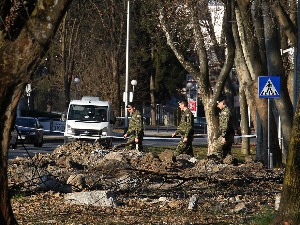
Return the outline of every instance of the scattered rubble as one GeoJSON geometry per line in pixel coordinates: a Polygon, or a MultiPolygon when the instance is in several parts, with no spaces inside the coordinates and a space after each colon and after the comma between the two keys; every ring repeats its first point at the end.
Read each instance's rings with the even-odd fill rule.
{"type": "Polygon", "coordinates": [[[28,200],[35,196],[36,201],[32,207],[41,204],[39,219],[45,221],[52,220],[57,222],[53,224],[85,224],[85,220],[92,224],[105,224],[110,222],[148,224],[206,224],[226,222],[230,224],[242,224],[250,218],[267,208],[275,209],[275,199],[278,205],[278,194],[281,190],[284,173],[283,169],[268,170],[260,163],[254,162],[249,156],[242,164],[233,157],[229,157],[220,162],[213,160],[198,160],[187,155],[180,155],[175,157],[172,151],[166,150],[157,155],[150,152],[140,152],[136,150],[107,150],[100,145],[83,142],[71,142],[56,148],[52,154],[39,154],[32,158],[17,158],[9,161],[9,185],[12,192],[36,193],[27,197],[27,201],[13,200],[13,205],[16,216],[19,221],[30,221],[34,224],[34,216],[26,216],[26,207],[30,207],[28,200]],[[65,218],[60,216],[66,211],[73,215],[65,218]]]}

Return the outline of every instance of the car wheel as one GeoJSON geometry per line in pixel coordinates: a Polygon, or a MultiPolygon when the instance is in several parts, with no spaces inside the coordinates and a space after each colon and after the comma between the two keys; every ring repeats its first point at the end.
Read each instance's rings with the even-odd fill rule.
{"type": "Polygon", "coordinates": [[[12,149],[16,149],[17,147],[17,137],[15,143],[11,144],[12,149]]]}
{"type": "Polygon", "coordinates": [[[36,147],[39,147],[39,144],[38,139],[35,139],[33,144],[35,148],[36,147]]]}
{"type": "Polygon", "coordinates": [[[42,137],[40,142],[38,143],[38,147],[42,147],[43,145],[43,137],[42,137]]]}

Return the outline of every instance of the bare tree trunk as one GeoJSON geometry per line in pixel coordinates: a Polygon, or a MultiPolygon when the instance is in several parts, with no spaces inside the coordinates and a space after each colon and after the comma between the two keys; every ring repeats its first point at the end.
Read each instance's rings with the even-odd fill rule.
{"type": "MultiPolygon", "coordinates": [[[[248,111],[248,107],[244,90],[240,89],[240,104],[241,122],[241,131],[242,135],[248,135],[249,133],[249,126],[248,111]]],[[[244,154],[248,156],[249,154],[250,156],[250,139],[246,137],[243,137],[242,140],[242,144],[241,148],[244,154]]]]}
{"type": "Polygon", "coordinates": [[[8,191],[7,167],[8,163],[7,157],[8,153],[10,134],[11,129],[15,116],[17,104],[24,90],[26,84],[31,77],[48,48],[50,41],[57,29],[64,13],[71,0],[62,0],[55,2],[48,2],[48,4],[43,4],[43,1],[30,2],[24,3],[27,14],[17,14],[20,12],[14,10],[14,4],[9,0],[5,0],[0,3],[1,7],[1,18],[8,18],[8,21],[5,21],[6,26],[0,26],[0,31],[3,35],[0,36],[0,41],[2,48],[0,48],[0,81],[1,85],[0,90],[0,116],[1,120],[0,131],[0,142],[1,146],[0,153],[1,157],[0,162],[0,224],[5,225],[17,224],[13,214],[8,191]],[[24,23],[15,23],[19,19],[24,20],[24,23]],[[10,19],[16,20],[12,22],[9,27],[10,19]],[[8,6],[3,8],[3,4],[8,6]],[[10,18],[7,15],[13,16],[10,18]]]}
{"type": "Polygon", "coordinates": [[[16,109],[18,102],[18,100],[21,96],[24,90],[25,85],[19,85],[17,86],[13,84],[4,83],[0,91],[0,95],[4,97],[0,99],[1,103],[1,115],[0,113],[2,123],[0,128],[2,131],[0,136],[1,148],[2,149],[1,154],[0,185],[0,224],[7,224],[11,225],[14,224],[18,224],[13,214],[13,211],[11,205],[9,194],[8,180],[7,171],[8,164],[7,157],[9,147],[11,127],[13,123],[15,117],[16,109]]]}
{"type": "Polygon", "coordinates": [[[64,82],[65,104],[65,111],[67,111],[71,97],[70,95],[71,87],[74,77],[74,58],[75,52],[74,50],[77,46],[78,50],[79,48],[76,44],[78,37],[79,24],[75,19],[73,22],[71,27],[68,26],[67,21],[67,13],[64,17],[62,24],[61,40],[61,48],[62,64],[63,64],[62,68],[62,72],[64,76],[64,82]]]}
{"type": "MultiPolygon", "coordinates": [[[[279,49],[280,49],[280,45],[279,36],[276,28],[278,27],[275,21],[268,4],[264,3],[264,11],[266,16],[264,17],[265,29],[266,47],[266,51],[268,66],[268,75],[280,75],[281,85],[287,87],[287,81],[286,77],[284,73],[284,69],[279,49]]],[[[287,88],[282,88],[281,87],[280,98],[275,100],[275,102],[282,121],[283,139],[283,143],[286,149],[287,148],[290,137],[293,115],[293,108],[291,100],[288,93],[287,88]]],[[[278,140],[276,136],[277,141],[273,139],[272,143],[273,147],[274,163],[279,166],[282,165],[282,159],[281,152],[280,148],[274,145],[274,141],[278,143],[278,140]]],[[[271,126],[270,130],[274,132],[275,130],[277,135],[276,123],[271,123],[270,126],[271,126]]],[[[271,121],[275,121],[275,118],[271,118],[271,121]]]]}
{"type": "Polygon", "coordinates": [[[114,51],[115,54],[111,53],[111,57],[112,73],[112,80],[109,85],[111,91],[112,90],[116,90],[112,93],[111,94],[110,101],[112,102],[112,106],[114,111],[114,115],[116,115],[116,117],[121,110],[120,88],[120,80],[119,65],[117,57],[117,51],[114,51]]]}
{"type": "Polygon", "coordinates": [[[156,125],[156,112],[155,108],[156,104],[155,93],[155,76],[156,75],[152,74],[150,76],[150,99],[151,103],[150,107],[151,113],[151,125],[154,126],[156,125]]]}
{"type": "Polygon", "coordinates": [[[297,108],[295,113],[292,130],[291,138],[289,147],[289,151],[283,185],[283,187],[279,209],[277,215],[272,224],[277,225],[285,224],[283,223],[288,221],[288,224],[300,224],[300,188],[299,190],[300,184],[300,153],[299,149],[300,143],[300,100],[299,98],[297,108]]]}
{"type": "MultiPolygon", "coordinates": [[[[300,154],[299,150],[300,142],[300,98],[298,98],[297,107],[294,115],[291,136],[289,143],[288,153],[287,155],[285,175],[283,185],[283,187],[279,209],[277,215],[272,223],[273,225],[288,224],[300,224],[300,195],[299,191],[300,183],[300,154]]],[[[296,66],[295,71],[298,77],[300,72],[299,69],[300,67],[298,66],[300,57],[299,56],[299,40],[297,46],[298,50],[297,51],[296,66]]],[[[300,13],[298,9],[297,16],[298,24],[300,20],[300,13]]],[[[298,38],[300,33],[298,28],[298,38]]],[[[295,1],[293,1],[295,7],[295,1]]]]}
{"type": "MultiPolygon", "coordinates": [[[[262,150],[257,152],[257,159],[263,161],[266,166],[268,159],[267,149],[268,143],[268,124],[267,105],[267,101],[264,99],[257,98],[258,88],[258,77],[262,74],[266,74],[265,70],[266,66],[262,63],[266,62],[264,54],[261,54],[260,50],[264,48],[259,46],[264,44],[258,41],[257,40],[257,36],[253,27],[253,21],[251,15],[249,12],[251,6],[250,1],[246,0],[237,0],[238,6],[236,9],[236,15],[238,30],[239,35],[235,35],[240,38],[241,47],[243,54],[249,73],[245,74],[245,76],[251,75],[249,76],[251,77],[243,79],[248,82],[247,87],[252,99],[256,107],[257,112],[260,118],[262,131],[262,135],[258,135],[257,149],[262,150]],[[246,40],[248,39],[252,41],[246,40]]],[[[255,26],[256,30],[263,29],[262,25],[257,23],[255,24],[260,27],[255,26]]],[[[257,127],[257,133],[259,129],[260,131],[260,127],[257,127]]]]}

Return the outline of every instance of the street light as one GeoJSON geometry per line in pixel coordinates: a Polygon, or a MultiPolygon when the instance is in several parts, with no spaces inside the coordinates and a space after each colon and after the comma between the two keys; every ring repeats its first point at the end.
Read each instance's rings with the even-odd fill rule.
{"type": "Polygon", "coordinates": [[[126,44],[126,69],[125,73],[126,77],[125,82],[125,100],[124,98],[125,106],[125,121],[124,125],[125,131],[127,130],[128,126],[128,115],[127,108],[126,108],[128,104],[128,86],[129,68],[129,28],[130,22],[129,24],[130,12],[130,1],[128,0],[127,3],[127,27],[126,44]]]}
{"type": "Polygon", "coordinates": [[[75,99],[77,99],[77,89],[80,82],[80,78],[76,77],[74,78],[75,88],[75,99]]]}
{"type": "Polygon", "coordinates": [[[188,100],[191,98],[190,93],[191,88],[193,87],[193,83],[192,82],[188,82],[186,86],[187,89],[188,87],[189,92],[188,96],[188,100]]]}
{"type": "Polygon", "coordinates": [[[137,80],[133,80],[132,79],[131,84],[133,87],[133,95],[134,93],[134,88],[137,84],[137,80]]]}

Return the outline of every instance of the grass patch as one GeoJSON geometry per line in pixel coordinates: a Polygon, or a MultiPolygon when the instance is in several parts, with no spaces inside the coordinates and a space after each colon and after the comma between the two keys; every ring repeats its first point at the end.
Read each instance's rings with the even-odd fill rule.
{"type": "Polygon", "coordinates": [[[276,214],[276,212],[270,209],[267,209],[261,213],[249,219],[249,223],[248,221],[247,225],[267,225],[271,224],[272,220],[275,218],[276,214]]]}
{"type": "Polygon", "coordinates": [[[18,201],[18,200],[22,200],[27,196],[26,193],[20,191],[16,191],[12,193],[11,194],[11,199],[18,201]]]}

